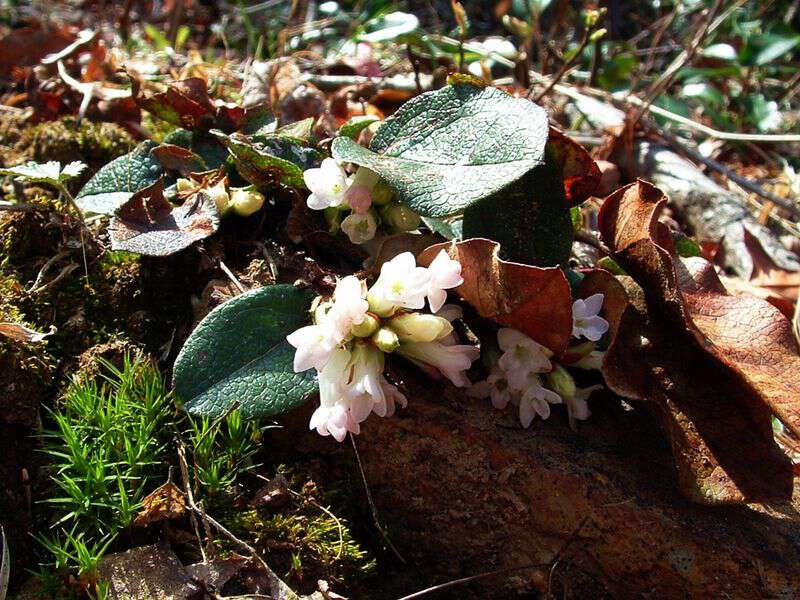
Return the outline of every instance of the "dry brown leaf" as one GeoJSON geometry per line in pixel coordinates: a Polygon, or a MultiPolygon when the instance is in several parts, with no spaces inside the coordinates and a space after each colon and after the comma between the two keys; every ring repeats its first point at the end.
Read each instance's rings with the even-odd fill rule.
{"type": "Polygon", "coordinates": [[[166,256],[184,249],[194,243],[215,233],[219,225],[219,216],[213,199],[205,191],[200,191],[191,198],[187,199],[182,206],[174,207],[163,196],[163,178],[154,184],[138,192],[119,209],[109,226],[109,231],[113,249],[127,251],[150,256],[166,256]]]}
{"type": "Polygon", "coordinates": [[[40,342],[53,333],[53,330],[46,333],[39,332],[18,323],[0,322],[0,334],[14,341],[24,343],[36,343],[40,342]]]}
{"type": "Polygon", "coordinates": [[[774,413],[794,432],[800,431],[800,360],[788,320],[775,307],[760,299],[728,296],[712,265],[699,257],[682,261],[672,253],[671,240],[657,218],[667,199],[652,185],[639,181],[615,192],[605,200],[599,216],[600,231],[616,260],[634,278],[625,285],[633,304],[622,317],[619,333],[610,348],[603,368],[607,383],[616,392],[629,397],[652,400],[672,443],[682,488],[690,498],[707,504],[789,498],[792,489],[791,464],[774,443],[770,415],[774,413]]]}
{"type": "Polygon", "coordinates": [[[601,180],[601,172],[597,164],[580,144],[568,137],[558,130],[550,127],[547,148],[562,171],[567,201],[570,206],[577,206],[596,192],[601,180]]]}
{"type": "Polygon", "coordinates": [[[750,276],[750,283],[765,290],[769,294],[793,302],[797,302],[800,288],[800,271],[791,271],[784,269],[777,265],[764,249],[760,241],[744,227],[744,244],[750,255],[753,266],[750,276]]]}
{"type": "Polygon", "coordinates": [[[505,261],[499,258],[499,244],[488,239],[476,238],[463,241],[438,244],[426,249],[418,256],[418,264],[428,266],[443,248],[451,257],[461,263],[464,283],[454,291],[474,307],[480,316],[491,319],[502,325],[518,329],[557,354],[561,354],[565,350],[570,338],[572,329],[572,303],[570,287],[562,270],[558,268],[544,268],[505,261]]]}
{"type": "Polygon", "coordinates": [[[168,481],[148,495],[143,501],[141,510],[134,520],[134,525],[140,527],[148,525],[152,523],[179,518],[185,515],[187,511],[186,502],[182,492],[170,481],[168,481]]]}

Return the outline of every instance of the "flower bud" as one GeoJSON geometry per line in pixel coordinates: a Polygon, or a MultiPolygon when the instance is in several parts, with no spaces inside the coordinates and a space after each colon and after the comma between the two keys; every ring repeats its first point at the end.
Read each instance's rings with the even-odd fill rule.
{"type": "Polygon", "coordinates": [[[564,399],[574,398],[576,393],[576,385],[574,380],[567,370],[560,365],[554,363],[552,371],[544,375],[547,386],[564,399]]]}
{"type": "Polygon", "coordinates": [[[400,345],[400,341],[396,333],[390,329],[383,327],[375,332],[371,338],[376,347],[383,352],[388,353],[394,352],[400,345]]]}
{"type": "Polygon", "coordinates": [[[178,192],[184,192],[189,191],[195,188],[197,186],[191,180],[184,178],[179,178],[176,182],[176,188],[178,192]]]}
{"type": "Polygon", "coordinates": [[[605,36],[607,32],[607,28],[602,28],[593,32],[590,36],[589,40],[591,43],[595,43],[601,39],[605,36]]]}
{"type": "Polygon", "coordinates": [[[379,179],[372,190],[372,201],[374,205],[379,206],[385,205],[392,201],[395,195],[394,191],[385,180],[379,179]]]}
{"type": "Polygon", "coordinates": [[[345,232],[352,243],[357,244],[362,244],[374,238],[377,226],[377,221],[375,217],[374,210],[371,209],[362,214],[352,213],[343,220],[341,224],[341,229],[345,232]]]}
{"type": "Polygon", "coordinates": [[[353,336],[362,338],[369,337],[377,331],[380,326],[380,322],[378,318],[371,314],[367,313],[365,316],[363,321],[359,324],[355,325],[350,329],[353,336]]]}
{"type": "Polygon", "coordinates": [[[369,306],[369,311],[380,317],[390,317],[396,310],[396,305],[387,299],[385,297],[381,290],[374,287],[368,292],[367,298],[369,306]]]}
{"type": "Polygon", "coordinates": [[[230,198],[230,203],[233,210],[238,216],[247,217],[261,209],[265,201],[264,195],[254,190],[250,190],[246,188],[232,188],[230,198]]]}
{"type": "Polygon", "coordinates": [[[380,208],[380,214],[383,221],[390,227],[401,232],[408,231],[412,231],[418,228],[421,222],[420,216],[409,208],[397,202],[393,202],[380,208]]]}
{"type": "Polygon", "coordinates": [[[225,180],[223,179],[215,185],[207,189],[201,190],[214,200],[218,212],[221,216],[226,214],[230,207],[230,197],[225,187],[225,180]]]}
{"type": "Polygon", "coordinates": [[[388,326],[396,333],[402,342],[431,342],[439,339],[451,333],[453,328],[449,321],[443,318],[428,314],[414,313],[406,313],[393,318],[388,322],[388,326]]]}

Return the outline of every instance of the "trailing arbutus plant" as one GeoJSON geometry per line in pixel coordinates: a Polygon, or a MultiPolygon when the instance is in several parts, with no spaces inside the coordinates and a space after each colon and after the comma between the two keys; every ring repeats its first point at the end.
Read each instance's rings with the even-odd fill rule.
{"type": "MultiPolygon", "coordinates": [[[[548,124],[544,110],[531,102],[461,77],[441,89],[414,97],[381,124],[370,119],[332,139],[330,155],[311,162],[294,153],[299,171],[286,169],[284,184],[307,189],[306,208],[323,213],[331,234],[342,233],[373,255],[366,272],[336,278],[335,284],[276,284],[242,294],[214,309],[189,336],[174,366],[174,389],[188,411],[196,415],[221,416],[235,403],[246,418],[280,415],[319,395],[308,427],[341,442],[348,433],[357,435],[372,412],[383,418],[411,402],[390,366],[395,359],[410,362],[427,375],[466,390],[469,396],[489,399],[498,410],[513,405],[523,428],[551,415],[552,405],[562,405],[571,426],[591,415],[587,399],[601,385],[578,386],[576,370],[598,370],[610,389],[625,398],[644,401],[658,416],[673,447],[680,486],[690,499],[707,504],[785,498],[790,491],[791,465],[772,440],[770,414],[795,429],[799,389],[759,357],[732,342],[725,329],[745,330],[749,341],[779,357],[785,374],[799,361],[788,320],[765,302],[727,296],[708,262],[682,258],[680,247],[656,220],[664,195],[642,181],[608,196],[600,213],[600,230],[616,274],[600,268],[573,270],[567,265],[573,241],[572,210],[591,195],[599,183],[600,171],[584,149],[548,124]],[[691,385],[703,367],[731,375],[715,392],[691,385]],[[427,229],[442,241],[420,251],[416,245],[427,229]],[[369,129],[368,147],[357,143],[369,129]],[[770,469],[748,468],[754,461],[770,469]]],[[[239,162],[240,173],[256,187],[277,162],[262,155],[278,145],[241,134],[213,132],[239,162]]]]}
{"type": "MultiPolygon", "coordinates": [[[[426,224],[435,230],[451,230],[458,219],[476,238],[433,246],[418,256],[398,249],[365,277],[340,277],[332,290],[313,291],[279,284],[246,293],[213,310],[191,335],[175,363],[175,387],[189,412],[213,416],[223,414],[234,401],[246,417],[272,416],[293,408],[318,390],[321,402],[309,426],[340,441],[348,431],[356,434],[371,412],[386,417],[407,400],[384,370],[388,363],[399,358],[417,365],[424,372],[480,395],[492,396],[496,406],[519,404],[521,422],[528,427],[535,414],[547,419],[550,403],[566,403],[571,422],[588,417],[587,391],[578,389],[562,361],[569,347],[573,365],[597,367],[596,346],[609,327],[602,315],[603,293],[574,301],[564,266],[573,240],[569,207],[588,197],[600,174],[584,150],[548,127],[546,115],[540,107],[494,88],[460,82],[410,100],[375,131],[369,150],[355,143],[353,131],[333,139],[330,157],[303,172],[308,208],[321,211],[356,243],[368,242],[380,227],[409,232],[426,224]],[[486,381],[475,387],[468,375],[483,347],[496,344],[464,335],[461,306],[447,302],[450,289],[484,317],[504,326],[496,335],[502,353],[486,381]],[[486,211],[495,212],[494,219],[515,210],[519,218],[497,225],[480,216],[486,211]],[[520,240],[527,229],[542,234],[534,245],[520,240]],[[502,231],[499,242],[479,237],[486,231],[502,231]],[[505,401],[497,399],[500,385],[505,401]]],[[[255,178],[259,170],[256,154],[251,159],[255,178]]],[[[237,136],[227,136],[225,144],[239,144],[237,136]]]]}

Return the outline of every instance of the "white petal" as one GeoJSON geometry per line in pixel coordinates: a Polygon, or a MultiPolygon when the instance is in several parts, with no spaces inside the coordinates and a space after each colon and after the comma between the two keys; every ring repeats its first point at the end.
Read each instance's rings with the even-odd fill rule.
{"type": "Polygon", "coordinates": [[[604,297],[603,293],[597,293],[590,296],[584,300],[587,315],[597,315],[602,308],[604,297]]]}
{"type": "Polygon", "coordinates": [[[431,289],[428,291],[427,298],[430,306],[430,310],[434,313],[437,313],[442,307],[445,303],[447,299],[447,292],[442,289],[431,289]]]}

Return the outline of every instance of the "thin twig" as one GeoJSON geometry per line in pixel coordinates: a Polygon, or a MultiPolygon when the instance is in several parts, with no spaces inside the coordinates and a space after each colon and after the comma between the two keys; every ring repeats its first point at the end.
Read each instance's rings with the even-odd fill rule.
{"type": "Polygon", "coordinates": [[[236,277],[233,273],[221,259],[219,262],[221,269],[226,275],[234,284],[238,288],[241,293],[244,293],[248,290],[243,285],[236,277]]]}
{"type": "Polygon", "coordinates": [[[366,495],[375,526],[388,546],[399,560],[404,564],[407,564],[405,560],[395,547],[384,530],[380,523],[377,509],[374,503],[356,444],[354,436],[350,433],[349,435],[362,479],[366,495]]]}
{"type": "Polygon", "coordinates": [[[42,211],[42,209],[33,205],[27,204],[22,204],[7,202],[0,202],[0,211],[7,211],[12,212],[16,211],[21,212],[31,212],[42,211]]]}
{"type": "Polygon", "coordinates": [[[26,291],[27,293],[31,293],[41,285],[44,279],[46,272],[56,263],[70,255],[70,251],[61,251],[46,261],[39,271],[36,278],[31,286],[26,291]]]}
{"type": "MultiPolygon", "coordinates": [[[[566,62],[564,62],[559,70],[552,78],[546,88],[533,99],[534,103],[539,103],[541,99],[549,93],[581,56],[584,50],[590,41],[592,32],[592,28],[587,27],[585,31],[582,39],[578,48],[566,62]]],[[[526,96],[530,98],[530,90],[526,96]]]]}
{"type": "Polygon", "coordinates": [[[203,561],[203,563],[207,562],[207,557],[205,551],[205,545],[202,539],[198,522],[195,513],[196,506],[194,500],[187,464],[185,447],[180,439],[178,439],[178,453],[180,461],[180,466],[184,489],[189,504],[192,509],[190,516],[191,523],[193,527],[196,536],[203,561]]]}
{"type": "Polygon", "coordinates": [[[343,552],[344,544],[344,528],[339,519],[335,515],[335,514],[325,507],[311,498],[306,498],[297,492],[287,487],[286,489],[294,496],[312,504],[323,512],[336,522],[339,534],[339,548],[336,559],[340,558],[343,552]]]}
{"type": "Polygon", "coordinates": [[[543,566],[535,563],[530,563],[524,565],[504,568],[454,580],[427,588],[406,596],[401,597],[397,600],[410,600],[422,597],[435,592],[459,585],[501,574],[543,566]]]}
{"type": "MultiPolygon", "coordinates": [[[[626,126],[631,128],[635,126],[651,105],[673,81],[679,70],[693,59],[705,37],[712,31],[711,27],[717,23],[715,16],[723,4],[723,0],[716,0],[709,13],[704,25],[698,29],[687,49],[681,52],[653,84],[648,91],[647,97],[643,105],[626,126]]],[[[723,17],[727,19],[728,12],[723,17]]]]}
{"type": "MultiPolygon", "coordinates": [[[[552,564],[551,573],[566,551],[575,540],[586,523],[589,519],[589,515],[586,515],[571,533],[564,543],[556,552],[552,559],[547,563],[531,563],[512,567],[508,567],[478,574],[454,580],[427,588],[406,596],[396,599],[399,600],[413,600],[435,592],[459,585],[505,573],[546,566],[546,564],[552,564]]],[[[550,581],[548,581],[548,596],[549,598],[550,581]]]]}
{"type": "Polygon", "coordinates": [[[756,194],[783,208],[791,213],[794,219],[800,220],[800,206],[791,200],[768,192],[755,182],[739,175],[729,168],[715,160],[704,156],[699,152],[683,143],[676,137],[653,124],[647,124],[675,149],[702,163],[721,174],[746,190],[756,194]]]}
{"type": "Polygon", "coordinates": [[[33,294],[37,294],[43,291],[52,287],[71,273],[76,269],[79,268],[79,265],[75,263],[71,263],[65,266],[58,275],[48,282],[47,283],[36,288],[31,289],[28,293],[33,294]]]}
{"type": "Polygon", "coordinates": [[[587,514],[573,531],[567,540],[557,552],[552,561],[552,565],[548,577],[547,599],[551,597],[552,579],[556,568],[559,563],[561,558],[569,547],[573,543],[584,526],[589,519],[589,515],[587,514]]]}

